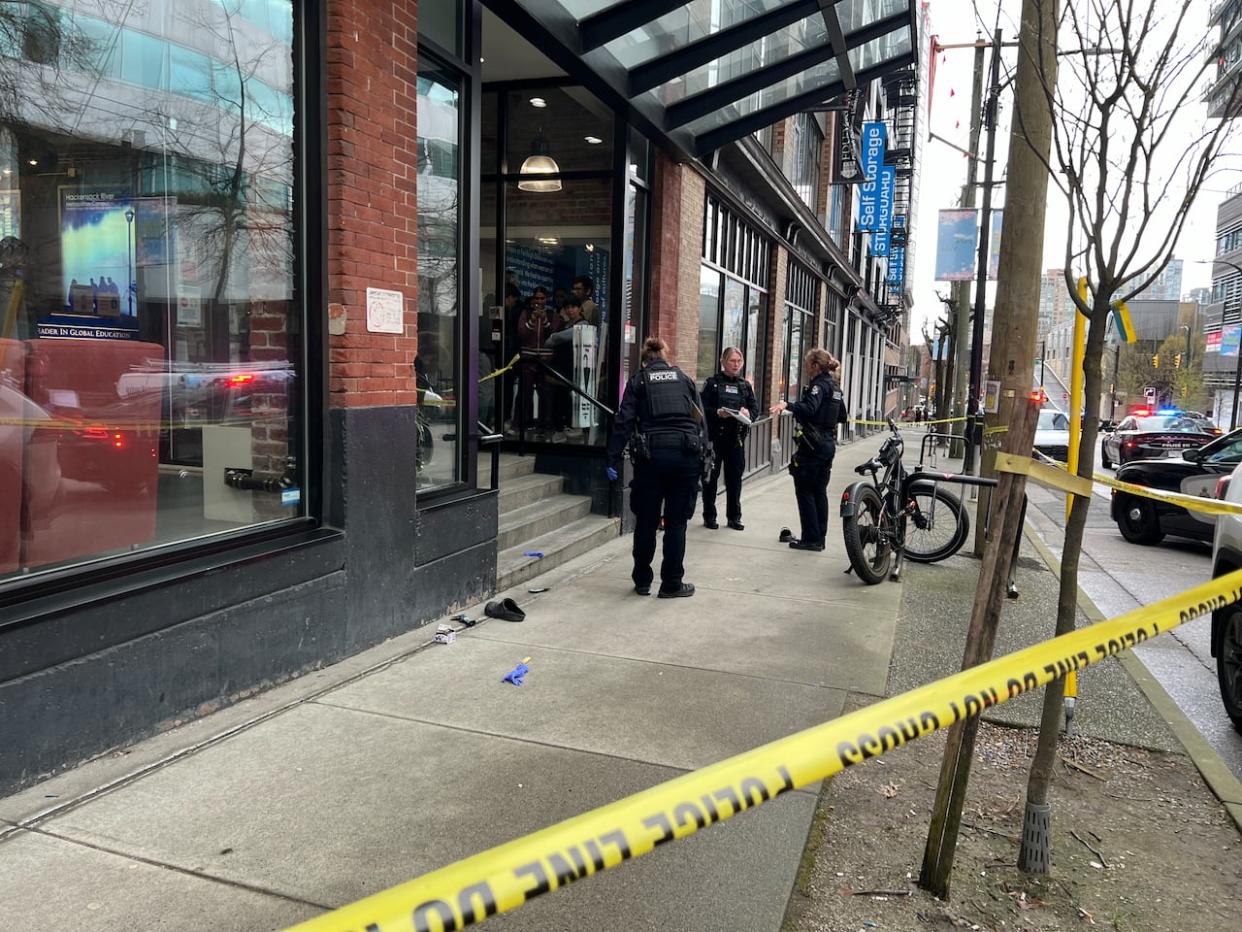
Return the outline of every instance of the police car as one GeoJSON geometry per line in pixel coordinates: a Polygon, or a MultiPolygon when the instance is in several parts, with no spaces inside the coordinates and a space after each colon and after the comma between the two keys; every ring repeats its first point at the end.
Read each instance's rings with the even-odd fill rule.
{"type": "Polygon", "coordinates": [[[1115,430],[1105,434],[1101,444],[1101,463],[1106,468],[1136,460],[1167,456],[1175,456],[1185,450],[1196,448],[1214,439],[1216,435],[1206,430],[1201,423],[1179,411],[1167,408],[1150,415],[1133,414],[1122,420],[1115,430]]]}
{"type": "MultiPolygon", "coordinates": [[[[1204,497],[1215,496],[1220,479],[1227,477],[1242,460],[1242,428],[1194,448],[1181,450],[1177,456],[1135,461],[1120,467],[1116,474],[1117,479],[1132,484],[1204,497]]],[[[1213,515],[1190,512],[1178,506],[1114,490],[1112,494],[1111,514],[1124,538],[1132,543],[1155,544],[1168,535],[1212,542],[1216,521],[1213,515]]]]}

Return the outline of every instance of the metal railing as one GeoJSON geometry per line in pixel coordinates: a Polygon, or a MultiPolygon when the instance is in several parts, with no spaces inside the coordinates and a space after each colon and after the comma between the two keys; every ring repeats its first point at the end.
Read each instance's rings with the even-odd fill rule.
{"type": "Polygon", "coordinates": [[[491,472],[489,489],[494,492],[499,490],[499,467],[500,443],[503,439],[503,435],[496,432],[481,421],[477,421],[477,426],[480,431],[478,439],[480,448],[489,447],[491,456],[491,472]]]}

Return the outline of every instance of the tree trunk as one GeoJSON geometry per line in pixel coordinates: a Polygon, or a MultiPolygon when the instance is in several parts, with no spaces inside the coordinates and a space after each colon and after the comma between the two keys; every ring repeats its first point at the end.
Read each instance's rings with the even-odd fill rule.
{"type": "MultiPolygon", "coordinates": [[[[1051,867],[1051,810],[1049,792],[1055,760],[1064,698],[1064,681],[1060,678],[1046,687],[1037,749],[1029,772],[1024,827],[1018,861],[1019,869],[1033,873],[1048,873],[1051,867]]],[[[1084,357],[1084,389],[1085,401],[1077,475],[1090,479],[1094,472],[1102,374],[1102,358],[1112,292],[1097,293],[1093,304],[1084,357]]],[[[1055,635],[1067,634],[1075,629],[1077,616],[1078,573],[1085,527],[1091,502],[1089,497],[1073,496],[1063,544],[1055,635]]]]}

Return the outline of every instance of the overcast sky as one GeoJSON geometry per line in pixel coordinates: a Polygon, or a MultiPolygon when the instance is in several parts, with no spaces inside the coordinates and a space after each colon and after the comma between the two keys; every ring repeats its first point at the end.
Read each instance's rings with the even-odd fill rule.
{"type": "MultiPolygon", "coordinates": [[[[957,197],[966,178],[967,160],[961,153],[927,136],[927,129],[968,149],[974,49],[941,51],[937,62],[929,122],[924,89],[922,173],[918,212],[918,233],[912,283],[915,302],[912,323],[912,342],[922,342],[923,321],[939,317],[944,310],[935,293],[949,294],[950,284],[934,281],[938,210],[957,206],[957,197]]],[[[973,42],[980,27],[990,34],[996,21],[998,0],[930,0],[931,30],[946,44],[973,42]]],[[[1175,254],[1184,260],[1209,259],[1214,253],[1216,208],[1230,186],[1242,182],[1242,171],[1212,178],[1197,200],[1175,254]]],[[[1068,212],[1055,187],[1050,188],[1042,269],[1063,267],[1068,212]]],[[[1007,91],[1001,95],[1002,108],[997,143],[996,178],[1004,177],[1013,96],[1007,91]]],[[[1211,265],[1185,262],[1182,291],[1211,284],[1211,265]]],[[[1193,4],[1184,34],[1204,35],[1210,4],[1205,0],[1193,4]]],[[[1005,41],[1013,38],[1020,0],[1000,0],[1005,41]]],[[[995,189],[993,205],[1003,207],[1004,188],[995,189]]],[[[1201,124],[1207,108],[1199,104],[1198,113],[1186,115],[1201,124]]],[[[1153,0],[1157,8],[1174,4],[1178,0],[1153,0]]],[[[1006,58],[1011,67],[1016,60],[1016,50],[1009,50],[1006,58]]],[[[994,287],[989,289],[989,309],[994,287]]]]}

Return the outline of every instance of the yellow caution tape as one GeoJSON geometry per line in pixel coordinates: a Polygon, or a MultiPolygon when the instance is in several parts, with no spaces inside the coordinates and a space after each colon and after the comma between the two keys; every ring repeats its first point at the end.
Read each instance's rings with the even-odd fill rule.
{"type": "Polygon", "coordinates": [[[478,381],[480,384],[486,381],[496,378],[512,369],[518,362],[521,358],[521,353],[514,355],[507,365],[488,374],[481,377],[478,381]]]}
{"type": "Polygon", "coordinates": [[[1093,486],[1090,480],[1073,475],[1062,469],[1036,461],[1028,457],[1008,453],[998,452],[996,456],[995,467],[1000,472],[1025,475],[1042,485],[1049,486],[1077,495],[1090,496],[1093,490],[1093,486]]]}
{"type": "MultiPolygon", "coordinates": [[[[1066,465],[1041,456],[1048,464],[1036,462],[1026,457],[998,453],[995,467],[1001,471],[1023,474],[1042,485],[1070,493],[1085,496],[1091,494],[1091,482],[1068,472],[1066,465]]],[[[1121,481],[1099,473],[1093,473],[1094,481],[1114,489],[1136,496],[1164,502],[1195,512],[1217,515],[1242,515],[1242,504],[1211,498],[1164,490],[1160,490],[1121,481]]]]}
{"type": "Polygon", "coordinates": [[[519,906],[533,898],[608,869],[799,788],[813,786],[845,769],[1020,695],[1242,599],[1242,569],[1162,601],[1021,650],[680,777],[460,861],[297,926],[301,932],[373,932],[458,930],[519,906]]]}
{"type": "Polygon", "coordinates": [[[990,435],[1008,432],[1010,426],[1006,425],[999,425],[987,428],[983,431],[985,435],[990,435]]]}
{"type": "MultiPolygon", "coordinates": [[[[908,420],[894,420],[899,426],[920,426],[932,424],[943,424],[961,422],[967,421],[967,417],[957,417],[935,420],[914,421],[908,420]]],[[[851,419],[849,423],[857,425],[872,426],[888,426],[888,421],[855,420],[851,419]]]]}

